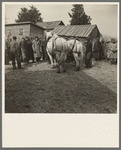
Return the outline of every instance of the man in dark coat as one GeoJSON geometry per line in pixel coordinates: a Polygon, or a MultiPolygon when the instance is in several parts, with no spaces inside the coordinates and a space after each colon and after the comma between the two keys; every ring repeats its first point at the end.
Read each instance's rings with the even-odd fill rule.
{"type": "Polygon", "coordinates": [[[86,43],[86,49],[85,58],[85,62],[86,68],[91,68],[92,66],[92,43],[89,36],[88,38],[87,36],[86,43]]]}
{"type": "Polygon", "coordinates": [[[27,35],[25,38],[25,48],[26,46],[25,50],[26,62],[27,63],[29,63],[29,46],[28,42],[29,38],[27,35]]]}
{"type": "Polygon", "coordinates": [[[48,53],[47,55],[46,47],[47,43],[45,37],[44,40],[42,42],[42,50],[43,56],[43,60],[46,61],[48,60],[48,53]]]}
{"type": "Polygon", "coordinates": [[[44,40],[42,40],[42,58],[44,62],[45,60],[45,53],[44,44],[44,40]]]}
{"type": "Polygon", "coordinates": [[[99,42],[99,38],[97,38],[97,40],[94,45],[94,50],[95,60],[101,60],[102,52],[102,45],[100,41],[99,42]]]}
{"type": "Polygon", "coordinates": [[[29,60],[33,59],[32,60],[34,64],[34,53],[32,47],[32,41],[31,43],[30,38],[28,38],[27,41],[27,63],[29,63],[29,60]]]}
{"type": "Polygon", "coordinates": [[[21,45],[21,40],[18,45],[18,52],[19,58],[22,62],[23,61],[22,58],[21,45]]]}

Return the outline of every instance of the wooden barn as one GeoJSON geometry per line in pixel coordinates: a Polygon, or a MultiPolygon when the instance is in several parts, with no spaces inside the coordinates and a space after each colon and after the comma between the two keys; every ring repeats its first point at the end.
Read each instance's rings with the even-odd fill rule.
{"type": "Polygon", "coordinates": [[[21,38],[26,36],[33,37],[37,36],[41,38],[44,38],[44,34],[45,34],[44,30],[45,30],[44,28],[37,25],[31,22],[21,22],[19,23],[5,24],[5,34],[6,36],[9,35],[12,37],[12,36],[16,36],[18,40],[18,41],[22,39],[21,38]]]}
{"type": "Polygon", "coordinates": [[[41,27],[45,29],[45,31],[48,31],[46,32],[54,30],[56,27],[62,25],[60,26],[65,26],[63,22],[64,21],[59,20],[61,21],[57,21],[43,22],[37,22],[36,24],[41,27]]]}
{"type": "MultiPolygon", "coordinates": [[[[55,28],[52,32],[53,34],[57,34],[58,36],[63,37],[67,39],[68,39],[72,38],[77,39],[82,42],[85,42],[86,39],[89,35],[93,44],[94,47],[94,44],[97,38],[100,38],[100,33],[98,28],[97,25],[70,25],[68,26],[59,26],[55,28]]],[[[73,56],[72,54],[68,54],[68,60],[74,60],[73,56]]]]}
{"type": "Polygon", "coordinates": [[[53,33],[58,35],[59,36],[69,38],[76,38],[83,42],[89,35],[91,39],[94,44],[96,38],[100,38],[100,33],[98,28],[97,25],[70,25],[68,26],[59,26],[57,27],[52,31],[53,33]]]}

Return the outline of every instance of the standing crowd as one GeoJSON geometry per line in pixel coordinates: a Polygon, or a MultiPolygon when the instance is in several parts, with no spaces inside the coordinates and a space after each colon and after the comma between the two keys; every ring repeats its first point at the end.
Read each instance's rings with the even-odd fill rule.
{"type": "Polygon", "coordinates": [[[38,38],[37,35],[34,39],[30,37],[30,38],[26,36],[25,38],[23,37],[20,42],[17,42],[17,37],[15,36],[14,35],[12,39],[8,36],[5,41],[5,64],[7,64],[9,59],[13,60],[12,61],[13,69],[16,69],[15,58],[17,61],[18,69],[22,69],[21,64],[21,62],[23,62],[27,64],[28,64],[31,59],[33,63],[37,62],[38,63],[41,61],[48,61],[48,56],[46,50],[46,42],[45,38],[43,41],[41,38],[38,38]]]}
{"type": "MultiPolygon", "coordinates": [[[[16,69],[15,59],[17,60],[18,68],[18,69],[22,69],[21,64],[21,62],[28,64],[31,59],[34,64],[35,60],[38,64],[41,61],[47,61],[50,63],[48,55],[46,51],[46,46],[47,42],[45,38],[44,39],[44,40],[41,39],[36,36],[34,39],[30,37],[23,37],[19,43],[17,41],[17,37],[15,36],[14,35],[12,40],[9,36],[8,36],[5,41],[5,65],[6,63],[7,65],[9,57],[12,61],[13,69],[16,69]]],[[[101,61],[105,56],[105,52],[103,46],[98,37],[96,41],[93,46],[91,39],[89,38],[91,37],[87,37],[86,41],[84,44],[86,48],[85,57],[85,64],[86,68],[91,68],[92,66],[92,58],[96,59],[94,60],[97,61],[101,61]]],[[[115,44],[114,40],[112,40],[111,45],[112,48],[110,48],[110,57],[114,62],[115,58],[117,63],[117,44],[115,44]]]]}
{"type": "Polygon", "coordinates": [[[111,43],[108,45],[110,45],[108,49],[107,47],[106,44],[103,39],[101,43],[99,38],[97,38],[95,43],[93,44],[90,38],[91,37],[87,37],[85,44],[86,48],[85,59],[85,64],[86,68],[91,68],[92,66],[92,59],[93,57],[95,61],[101,61],[103,59],[108,60],[106,61],[110,60],[112,65],[112,63],[118,64],[117,63],[117,44],[115,40],[116,39],[111,39],[111,43]]]}

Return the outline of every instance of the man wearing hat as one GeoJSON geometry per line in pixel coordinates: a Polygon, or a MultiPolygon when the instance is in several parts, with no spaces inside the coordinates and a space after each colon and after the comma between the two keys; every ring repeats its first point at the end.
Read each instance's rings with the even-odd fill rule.
{"type": "Polygon", "coordinates": [[[18,55],[18,42],[16,42],[17,37],[15,36],[13,36],[13,39],[10,44],[10,53],[12,61],[13,69],[16,69],[15,62],[15,58],[16,58],[18,66],[18,69],[22,69],[21,64],[21,62],[18,55]]]}
{"type": "Polygon", "coordinates": [[[86,43],[86,49],[85,58],[85,62],[86,68],[91,68],[92,66],[92,43],[90,39],[90,37],[87,37],[86,41],[85,45],[86,43]]]}
{"type": "Polygon", "coordinates": [[[97,40],[94,45],[94,50],[95,60],[101,60],[102,54],[102,45],[100,41],[99,42],[99,38],[97,38],[97,40]]]}

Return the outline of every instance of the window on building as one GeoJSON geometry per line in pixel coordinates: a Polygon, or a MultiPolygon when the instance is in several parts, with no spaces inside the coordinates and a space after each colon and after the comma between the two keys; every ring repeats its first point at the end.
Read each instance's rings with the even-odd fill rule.
{"type": "Polygon", "coordinates": [[[19,35],[23,35],[23,29],[19,29],[19,35]]]}

